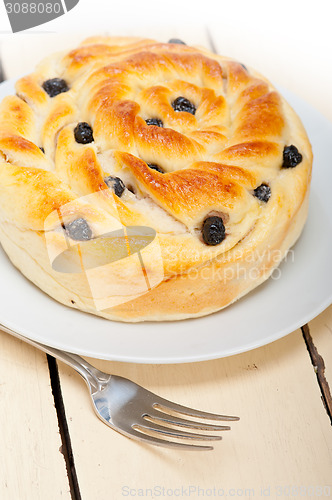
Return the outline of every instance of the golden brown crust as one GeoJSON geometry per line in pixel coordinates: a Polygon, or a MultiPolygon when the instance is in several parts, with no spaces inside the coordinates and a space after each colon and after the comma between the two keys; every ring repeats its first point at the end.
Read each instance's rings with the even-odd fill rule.
{"type": "Polygon", "coordinates": [[[135,38],[93,37],[69,53],[55,54],[41,62],[34,73],[19,80],[16,86],[17,96],[5,97],[0,106],[0,240],[15,265],[42,289],[63,303],[107,317],[128,321],[173,319],[206,314],[231,303],[267,278],[299,235],[305,221],[312,162],[311,147],[300,120],[267,79],[235,62],[202,49],[135,38]],[[154,252],[159,251],[160,261],[147,246],[143,252],[143,279],[150,279],[149,287],[130,300],[130,287],[134,290],[140,267],[137,255],[95,273],[99,292],[87,285],[84,276],[73,278],[52,268],[50,253],[57,256],[64,247],[61,225],[83,217],[92,229],[93,244],[82,249],[81,259],[104,259],[105,248],[97,239],[102,235],[126,226],[148,226],[156,233],[154,252]],[[204,243],[201,233],[204,219],[217,214],[224,222],[227,237],[219,244],[212,247],[204,243]],[[296,168],[282,169],[283,148],[294,144],[302,154],[302,161],[296,168]],[[50,98],[41,85],[51,78],[64,78],[70,90],[50,98]],[[88,144],[77,144],[73,131],[79,122],[88,122],[92,128],[94,141],[88,144]],[[179,96],[184,96],[196,106],[196,113],[176,112],[171,103],[179,96]],[[120,198],[103,181],[109,175],[121,178],[128,187],[120,198]],[[254,189],[264,183],[271,187],[271,197],[266,204],[253,195],[254,189]],[[226,279],[227,273],[241,264],[244,275],[226,279]],[[111,300],[111,284],[116,275],[119,279],[116,300],[111,300]],[[147,124],[146,119],[162,119],[163,127],[147,124]],[[255,280],[246,275],[253,267],[258,271],[255,280]],[[158,165],[164,173],[149,168],[148,164],[158,165]],[[126,274],[128,291],[121,274],[126,274]],[[206,278],[207,270],[213,271],[214,275],[206,278]],[[247,260],[256,253],[249,266],[247,260]],[[204,296],[213,293],[213,300],[204,296]]]}

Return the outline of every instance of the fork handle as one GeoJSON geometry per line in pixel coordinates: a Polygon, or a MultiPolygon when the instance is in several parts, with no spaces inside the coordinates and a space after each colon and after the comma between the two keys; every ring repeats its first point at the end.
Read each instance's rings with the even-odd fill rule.
{"type": "Polygon", "coordinates": [[[43,344],[26,337],[7,327],[1,324],[0,325],[2,330],[21,340],[54,357],[68,365],[77,371],[83,378],[93,392],[101,390],[104,384],[110,379],[111,375],[105,373],[100,371],[78,355],[49,346],[43,344]]]}

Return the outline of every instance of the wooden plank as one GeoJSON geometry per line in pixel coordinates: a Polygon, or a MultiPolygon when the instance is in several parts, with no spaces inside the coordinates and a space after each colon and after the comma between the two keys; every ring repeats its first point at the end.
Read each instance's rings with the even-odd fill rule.
{"type": "Polygon", "coordinates": [[[51,388],[46,355],[3,332],[0,332],[0,482],[0,500],[48,500],[71,499],[64,458],[61,452],[61,440],[59,435],[58,424],[51,388]]]}
{"type": "MultiPolygon", "coordinates": [[[[332,450],[332,434],[328,419],[322,405],[316,380],[300,329],[285,338],[262,348],[229,358],[206,362],[178,365],[143,365],[91,360],[100,369],[130,378],[166,398],[209,411],[240,415],[241,421],[233,423],[231,432],[224,433],[224,441],[217,443],[213,452],[183,452],[149,446],[132,441],[116,433],[101,423],[93,412],[84,383],[76,373],[59,362],[62,388],[82,498],[120,498],[128,493],[128,488],[138,491],[160,486],[171,490],[192,485],[206,490],[214,487],[225,490],[231,497],[231,489],[254,491],[256,498],[263,487],[273,498],[277,498],[279,490],[287,493],[288,486],[301,488],[308,493],[310,487],[331,486],[332,450]]],[[[312,496],[318,499],[319,489],[312,496]]]]}

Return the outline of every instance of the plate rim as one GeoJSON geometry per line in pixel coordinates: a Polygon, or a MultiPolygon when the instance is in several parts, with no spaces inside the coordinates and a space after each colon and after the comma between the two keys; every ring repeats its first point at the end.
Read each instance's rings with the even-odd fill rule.
{"type": "MultiPolygon", "coordinates": [[[[263,342],[257,342],[253,345],[248,345],[222,353],[215,352],[214,354],[184,358],[185,359],[171,358],[143,358],[135,359],[131,357],[119,356],[113,358],[110,356],[104,356],[96,353],[92,354],[85,353],[84,349],[66,350],[66,352],[101,360],[150,365],[153,364],[167,365],[174,364],[181,364],[208,361],[231,357],[263,347],[283,338],[301,328],[328,308],[332,303],[332,294],[328,299],[313,311],[307,315],[304,319],[294,323],[290,331],[287,326],[277,334],[273,334],[261,340],[263,342]]],[[[27,338],[50,347],[64,351],[62,347],[57,345],[52,342],[46,344],[40,339],[33,337],[22,330],[18,333],[17,329],[9,324],[5,325],[0,321],[0,329],[10,334],[10,330],[15,331],[19,334],[27,338]]],[[[87,314],[81,311],[78,313],[87,314]]]]}

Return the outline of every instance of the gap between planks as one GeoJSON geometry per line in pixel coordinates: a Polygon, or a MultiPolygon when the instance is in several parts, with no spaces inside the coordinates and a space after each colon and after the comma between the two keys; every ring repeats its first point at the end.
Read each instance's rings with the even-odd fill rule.
{"type": "Polygon", "coordinates": [[[321,397],[323,404],[332,424],[332,399],[329,385],[327,380],[325,376],[325,365],[324,360],[318,351],[313,341],[308,324],[304,324],[301,328],[304,340],[312,362],[317,378],[318,384],[320,388],[321,393],[321,397]]]}
{"type": "Polygon", "coordinates": [[[80,500],[82,499],[78,482],[70,436],[62,394],[59,373],[56,359],[53,357],[47,354],[47,358],[49,370],[52,392],[54,400],[62,444],[62,448],[61,450],[65,460],[71,495],[73,500],[80,500]]]}

